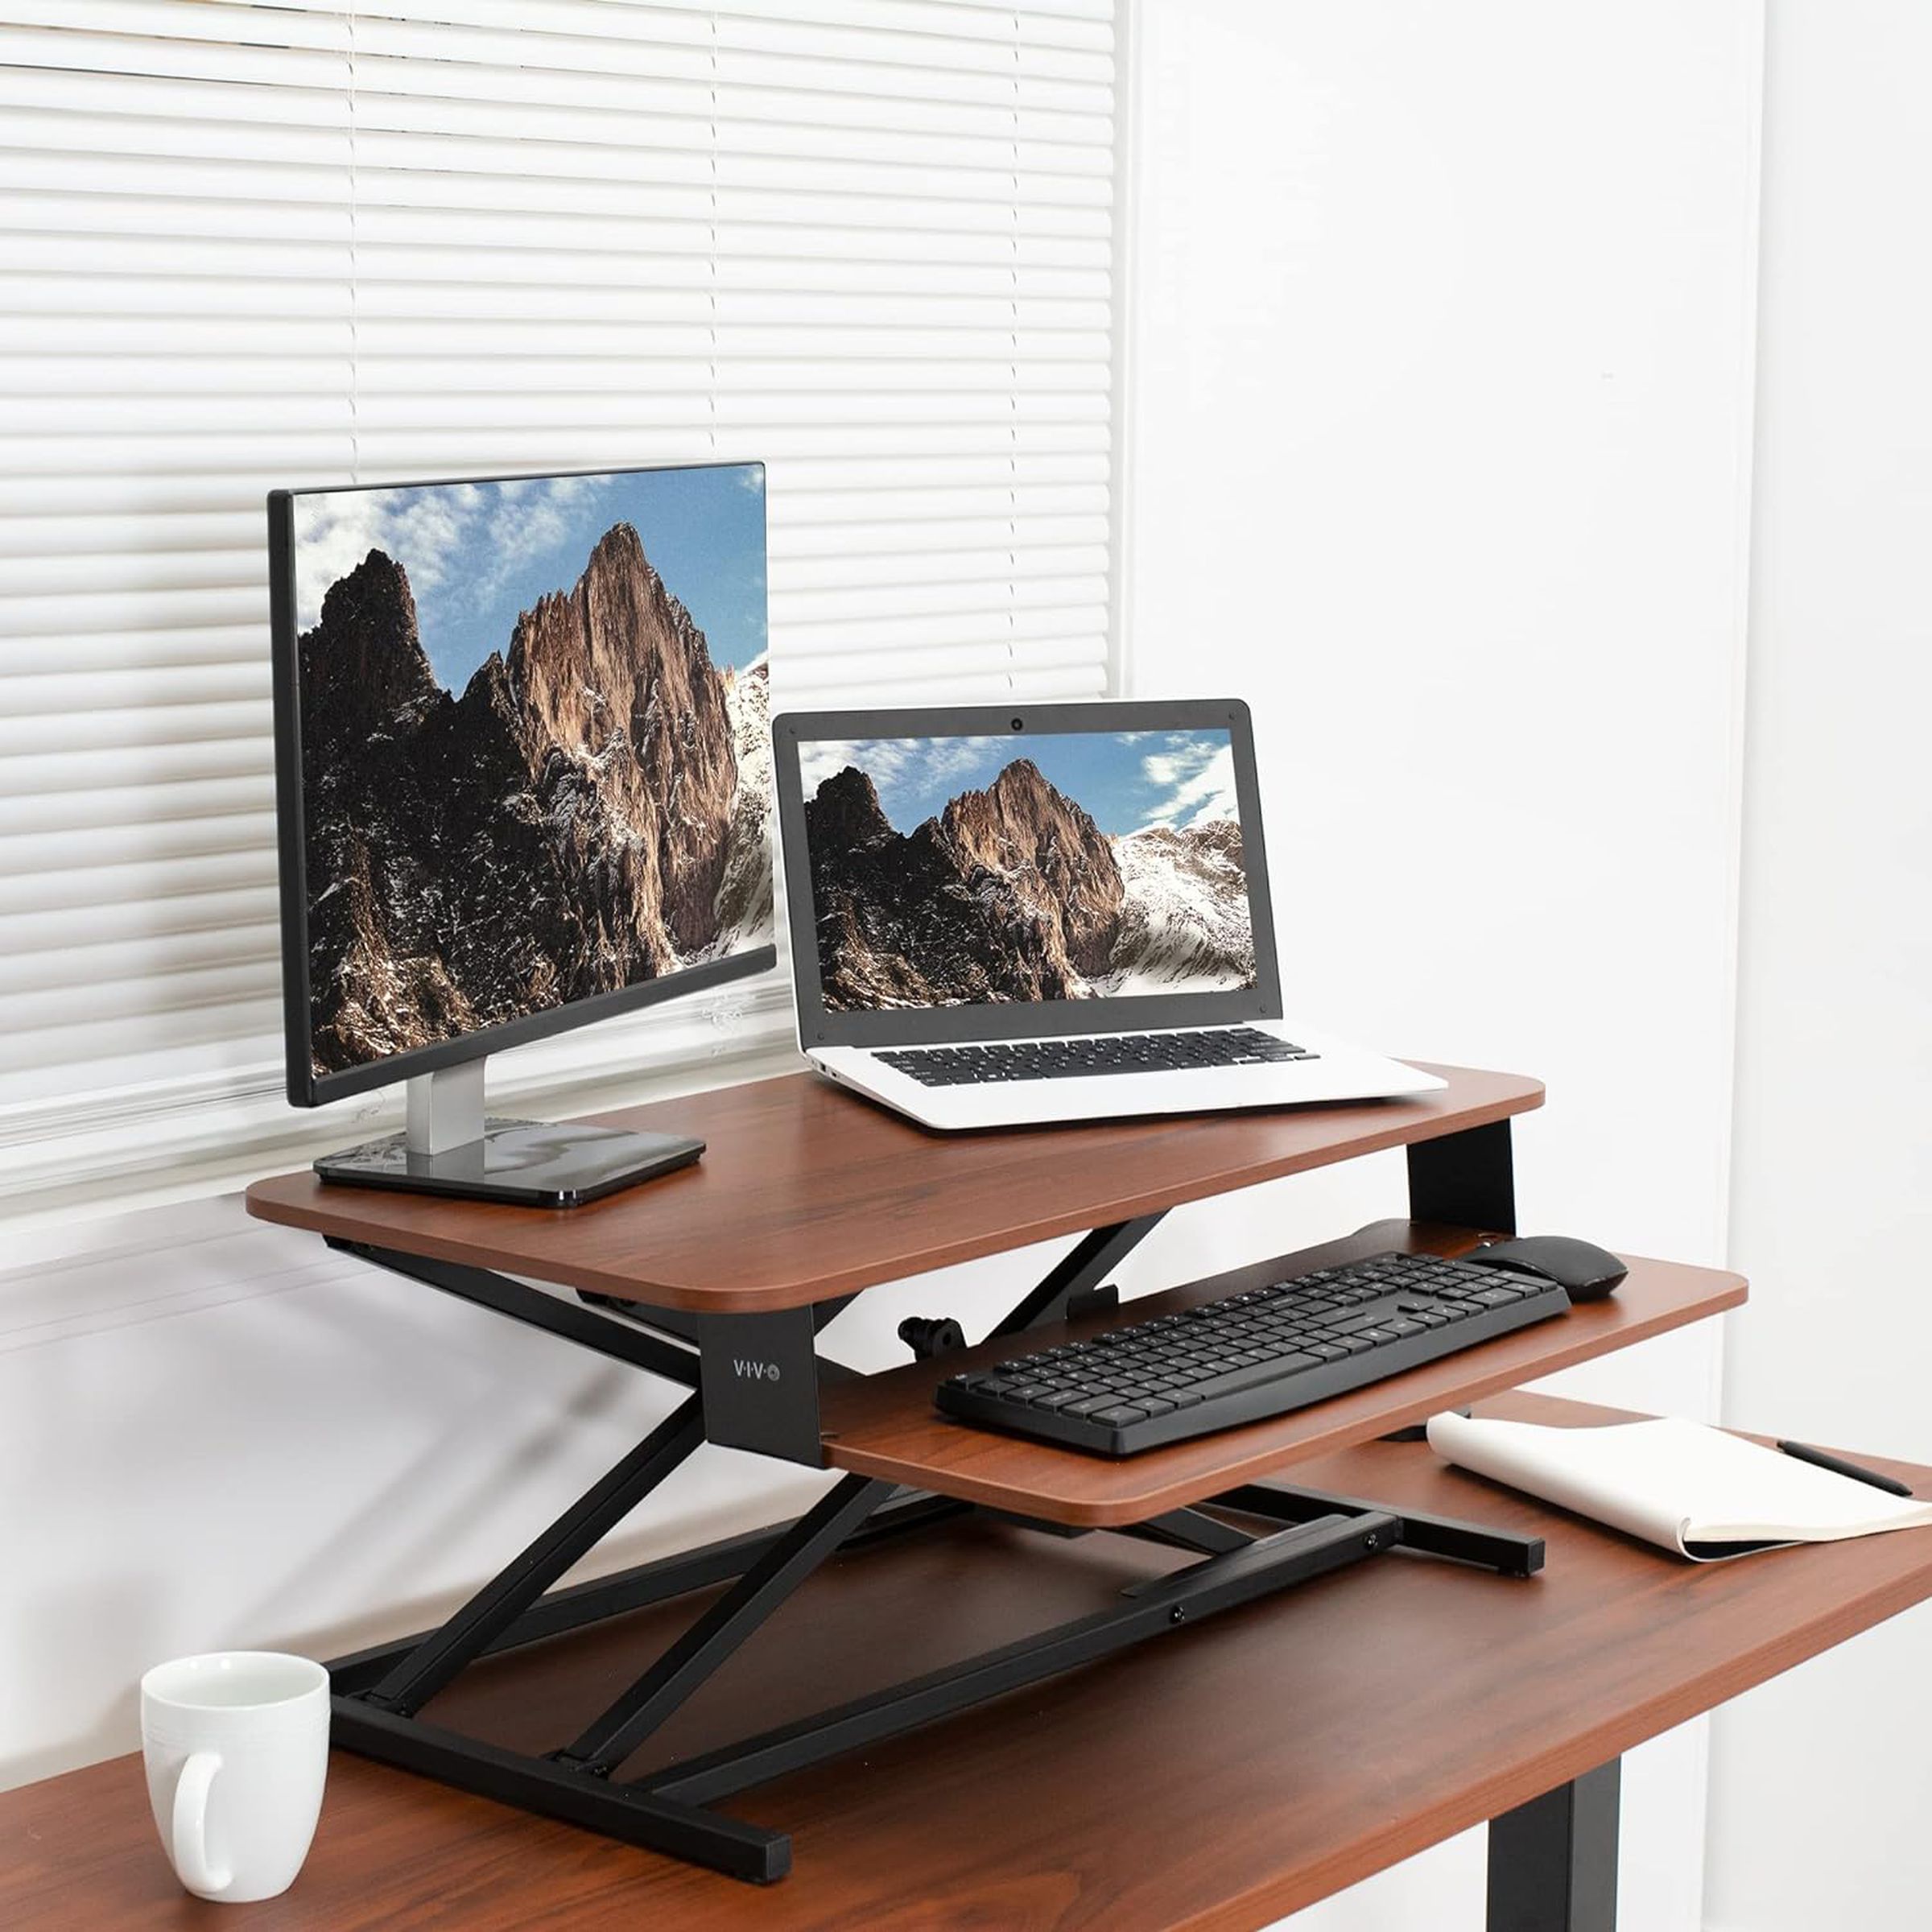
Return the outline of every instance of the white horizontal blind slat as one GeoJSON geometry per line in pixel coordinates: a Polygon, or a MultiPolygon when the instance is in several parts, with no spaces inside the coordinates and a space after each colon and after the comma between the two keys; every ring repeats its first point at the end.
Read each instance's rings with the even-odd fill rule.
{"type": "MultiPolygon", "coordinates": [[[[783,704],[1099,696],[1109,675],[1115,83],[1113,0],[374,0],[17,1],[0,27],[0,1206],[14,1150],[46,1131],[52,1108],[149,1119],[273,1084],[280,1054],[262,495],[270,487],[710,459],[767,464],[774,687],[783,704]]],[[[776,1013],[754,988],[723,998],[731,1009],[776,1013]]]]}

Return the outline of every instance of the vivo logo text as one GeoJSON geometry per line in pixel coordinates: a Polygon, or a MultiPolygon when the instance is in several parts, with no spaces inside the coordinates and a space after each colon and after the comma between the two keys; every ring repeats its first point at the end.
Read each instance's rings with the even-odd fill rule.
{"type": "Polygon", "coordinates": [[[780,1366],[774,1362],[733,1358],[734,1373],[738,1378],[776,1382],[780,1378],[780,1366]]]}

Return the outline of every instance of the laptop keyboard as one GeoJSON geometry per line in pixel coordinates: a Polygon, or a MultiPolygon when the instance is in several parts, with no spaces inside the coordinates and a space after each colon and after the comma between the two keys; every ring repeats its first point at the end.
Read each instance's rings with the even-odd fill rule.
{"type": "Polygon", "coordinates": [[[1275,1064],[1316,1059],[1319,1055],[1252,1028],[1242,1027],[1110,1035],[877,1051],[874,1058],[927,1087],[996,1084],[1019,1080],[1218,1068],[1246,1064],[1275,1064]]]}

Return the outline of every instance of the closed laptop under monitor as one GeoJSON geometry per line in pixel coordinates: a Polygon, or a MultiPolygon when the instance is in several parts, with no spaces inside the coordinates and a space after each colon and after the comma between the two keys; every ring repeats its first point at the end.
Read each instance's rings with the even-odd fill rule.
{"type": "Polygon", "coordinates": [[[408,1131],[317,1162],[325,1179],[571,1205],[697,1157],[696,1142],[484,1117],[484,1056],[637,1007],[765,970],[774,964],[767,684],[764,476],[762,464],[711,465],[272,493],[269,514],[287,1079],[291,1102],[309,1107],[402,1080],[408,1083],[408,1131]]]}

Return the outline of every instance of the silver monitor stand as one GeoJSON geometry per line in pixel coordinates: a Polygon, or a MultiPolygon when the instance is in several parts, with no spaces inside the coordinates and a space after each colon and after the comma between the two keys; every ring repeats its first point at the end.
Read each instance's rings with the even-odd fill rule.
{"type": "Polygon", "coordinates": [[[478,1058],[410,1079],[406,1084],[406,1130],[317,1158],[314,1170],[326,1182],[450,1195],[546,1208],[574,1207],[696,1162],[704,1150],[701,1140],[576,1123],[555,1124],[486,1117],[484,1109],[485,1059],[478,1058]]]}

